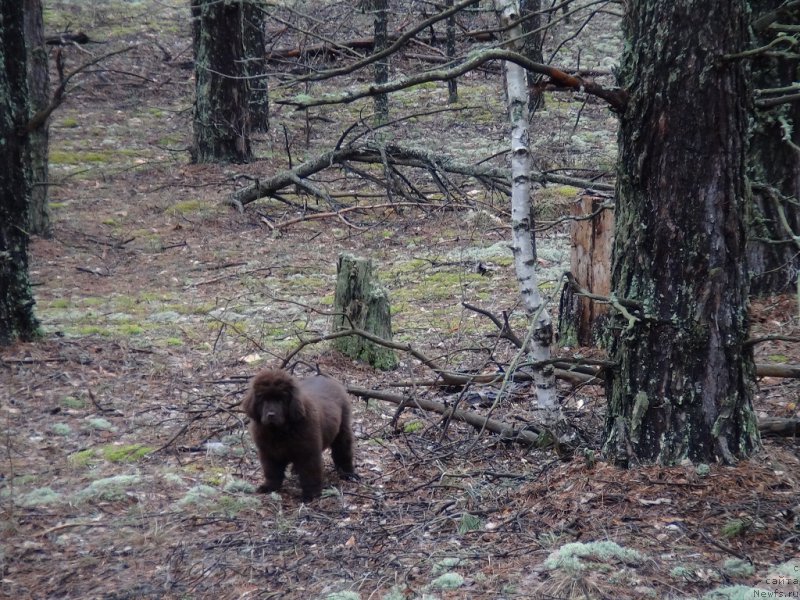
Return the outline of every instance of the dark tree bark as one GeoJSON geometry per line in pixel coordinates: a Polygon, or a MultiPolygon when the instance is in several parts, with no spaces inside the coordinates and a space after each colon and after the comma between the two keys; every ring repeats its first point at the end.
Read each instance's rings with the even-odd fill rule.
{"type": "Polygon", "coordinates": [[[672,464],[682,460],[732,462],[753,452],[760,444],[752,402],[754,368],[751,350],[745,343],[748,333],[748,273],[745,263],[745,209],[749,200],[745,177],[745,152],[748,129],[748,77],[743,60],[726,60],[724,56],[745,50],[748,32],[746,0],[634,0],[627,3],[625,26],[626,45],[619,76],[631,96],[621,118],[615,235],[612,266],[612,288],[617,297],[640,303],[640,314],[617,312],[610,354],[618,364],[609,379],[608,410],[604,434],[604,454],[622,465],[630,461],[672,464]]]}
{"type": "Polygon", "coordinates": [[[243,9],[242,2],[221,2],[217,0],[191,0],[195,61],[195,84],[196,94],[193,125],[194,131],[193,160],[199,163],[228,162],[240,163],[249,161],[252,157],[250,139],[249,94],[246,65],[242,40],[243,9]]]}
{"type": "MultiPolygon", "coordinates": [[[[388,44],[388,0],[373,0],[372,6],[374,13],[374,52],[379,52],[385,49],[388,44]]],[[[378,94],[374,97],[375,115],[375,124],[387,123],[389,116],[389,102],[387,94],[378,94]]],[[[389,76],[389,58],[387,57],[375,62],[375,84],[387,83],[389,76]]]]}
{"type": "MultiPolygon", "coordinates": [[[[455,15],[451,15],[446,22],[446,53],[448,60],[452,61],[455,57],[456,49],[456,26],[455,15]]],[[[458,102],[458,94],[457,79],[448,80],[448,103],[454,103],[458,102]]],[[[446,0],[445,7],[449,9],[453,7],[454,0],[446,0]]]]}
{"type": "Polygon", "coordinates": [[[0,345],[6,345],[18,340],[30,340],[36,335],[38,325],[33,312],[34,302],[28,276],[28,206],[33,176],[32,172],[29,137],[24,130],[30,116],[30,99],[27,82],[27,51],[25,37],[25,21],[28,5],[17,0],[0,0],[0,112],[0,345]]]}
{"type": "MultiPolygon", "coordinates": [[[[795,201],[800,198],[800,103],[793,102],[757,110],[748,154],[751,180],[759,185],[754,188],[752,219],[748,249],[748,263],[752,276],[751,293],[755,295],[783,291],[794,287],[800,267],[800,249],[790,233],[800,234],[800,208],[795,201]]],[[[793,53],[774,52],[754,59],[753,68],[753,83],[756,88],[790,88],[798,79],[798,61],[793,53]]],[[[754,10],[754,47],[762,47],[775,40],[776,32],[770,28],[758,26],[760,17],[773,11],[784,4],[783,0],[757,0],[750,2],[754,10]]],[[[780,22],[795,26],[800,24],[800,6],[781,12],[780,22]]]]}
{"type": "Polygon", "coordinates": [[[266,74],[266,42],[263,24],[263,3],[259,0],[250,0],[242,3],[242,39],[244,48],[245,62],[245,68],[249,96],[248,109],[250,116],[251,126],[254,131],[266,132],[269,128],[269,107],[268,78],[266,74]]]}
{"type": "MultiPolygon", "coordinates": [[[[542,49],[543,45],[543,34],[538,31],[542,22],[541,16],[537,14],[541,11],[541,0],[520,0],[520,7],[522,16],[534,14],[522,23],[523,32],[525,36],[522,42],[521,53],[532,61],[540,63],[544,62],[542,49]]],[[[527,75],[529,88],[529,104],[532,111],[542,106],[543,102],[543,97],[537,89],[536,84],[542,77],[535,73],[529,71],[527,75]]]]}
{"type": "MultiPolygon", "coordinates": [[[[48,57],[46,46],[42,16],[42,0],[24,0],[26,42],[29,49],[27,67],[31,109],[31,115],[46,109],[50,103],[48,57]]],[[[30,132],[31,157],[33,176],[33,184],[29,206],[29,233],[45,236],[50,236],[50,219],[48,198],[49,119],[41,126],[30,132]]]]}

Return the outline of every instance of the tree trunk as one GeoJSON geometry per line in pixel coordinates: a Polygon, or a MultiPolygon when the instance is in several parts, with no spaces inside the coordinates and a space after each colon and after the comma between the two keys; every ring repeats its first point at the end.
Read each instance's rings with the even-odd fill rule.
{"type": "Polygon", "coordinates": [[[754,368],[751,349],[744,344],[748,336],[748,274],[745,262],[745,210],[749,201],[745,178],[745,152],[748,130],[747,101],[750,92],[744,61],[722,58],[745,50],[748,30],[746,0],[638,0],[627,4],[625,23],[626,44],[620,71],[623,86],[631,95],[621,120],[612,285],[616,297],[641,303],[640,314],[617,314],[611,356],[618,364],[610,378],[603,453],[623,465],[631,461],[673,464],[682,460],[732,462],[753,452],[760,444],[752,403],[754,368]]]}
{"type": "MultiPolygon", "coordinates": [[[[374,20],[374,52],[379,52],[385,49],[388,44],[388,0],[373,0],[374,20]]],[[[388,94],[378,94],[374,96],[375,118],[375,124],[378,125],[388,122],[389,109],[388,94]]],[[[389,77],[389,58],[385,57],[375,62],[375,83],[379,85],[387,82],[389,77]]]]}
{"type": "Polygon", "coordinates": [[[254,131],[267,132],[269,128],[269,105],[268,78],[266,74],[266,41],[264,31],[263,7],[261,0],[250,0],[242,3],[242,40],[245,58],[245,72],[247,77],[248,99],[248,109],[251,126],[254,131]]]}
{"type": "MultiPolygon", "coordinates": [[[[576,218],[571,225],[571,247],[570,270],[580,288],[603,297],[609,297],[611,289],[611,251],[613,243],[614,210],[606,205],[606,198],[585,194],[572,204],[572,215],[576,218]]],[[[598,344],[605,330],[609,312],[607,304],[576,294],[572,286],[565,286],[559,309],[559,343],[563,346],[593,346],[598,344]]]]}
{"type": "MultiPolygon", "coordinates": [[[[348,254],[341,254],[338,259],[337,268],[337,278],[334,302],[333,332],[355,328],[364,330],[388,341],[392,339],[391,317],[388,295],[385,289],[379,285],[373,273],[372,262],[366,259],[357,258],[348,254]]],[[[364,361],[377,368],[387,370],[395,368],[398,362],[393,350],[378,345],[357,335],[334,339],[333,345],[336,349],[353,358],[364,361]]]]}
{"type": "MultiPolygon", "coordinates": [[[[800,265],[800,250],[792,235],[800,235],[800,208],[796,202],[800,197],[800,103],[792,102],[756,111],[748,155],[751,181],[771,187],[770,191],[756,185],[753,195],[753,210],[748,247],[748,265],[752,276],[751,291],[753,295],[784,291],[794,287],[800,265]]],[[[790,88],[798,79],[798,61],[792,53],[775,52],[768,55],[757,57],[753,63],[753,83],[756,88],[790,88]]],[[[753,45],[757,47],[765,46],[776,38],[776,33],[771,28],[755,26],[753,45]]],[[[757,8],[754,20],[756,24],[760,15],[773,11],[783,4],[783,0],[762,0],[750,3],[757,8]]],[[[781,14],[781,22],[797,25],[800,11],[796,7],[790,15],[781,14]]]]}
{"type": "Polygon", "coordinates": [[[249,94],[245,65],[242,38],[243,11],[241,2],[221,2],[217,0],[191,0],[195,57],[195,87],[196,93],[193,123],[194,133],[193,160],[198,163],[231,162],[236,163],[247,162],[252,158],[250,141],[249,94]]]}
{"type": "MultiPolygon", "coordinates": [[[[26,42],[29,49],[28,58],[28,83],[31,107],[31,115],[46,109],[50,102],[48,56],[45,44],[41,0],[24,0],[26,42]]],[[[48,200],[49,118],[44,124],[30,133],[31,156],[33,183],[29,205],[29,233],[48,237],[50,233],[50,218],[48,200]]]]}
{"type": "MultiPolygon", "coordinates": [[[[28,235],[29,200],[33,178],[29,137],[22,132],[29,119],[31,109],[27,81],[27,51],[25,36],[25,21],[30,6],[17,0],[0,0],[0,112],[0,345],[7,345],[18,339],[31,340],[37,332],[38,325],[33,312],[34,302],[28,275],[28,235]]],[[[37,16],[41,22],[41,11],[37,16]]]]}
{"type": "MultiPolygon", "coordinates": [[[[539,63],[544,63],[542,48],[544,35],[540,30],[542,20],[539,14],[541,10],[541,0],[520,0],[522,15],[534,15],[522,22],[522,30],[524,34],[521,47],[521,53],[532,61],[539,63]]],[[[542,76],[532,72],[527,72],[527,77],[529,92],[529,102],[531,111],[543,107],[544,98],[537,88],[536,85],[542,76]]]]}
{"type": "MultiPolygon", "coordinates": [[[[509,106],[509,118],[512,126],[511,141],[511,170],[512,180],[511,203],[512,249],[521,298],[531,324],[531,334],[524,345],[530,362],[537,363],[550,360],[553,337],[552,322],[538,289],[538,278],[536,272],[535,239],[533,233],[533,223],[530,189],[531,157],[528,145],[529,140],[528,119],[529,115],[526,70],[513,62],[505,61],[506,84],[509,106]]],[[[557,420],[559,407],[556,394],[554,368],[549,365],[534,367],[533,373],[539,407],[545,410],[545,419],[551,422],[557,420]]],[[[519,18],[519,4],[513,0],[507,0],[501,7],[501,23],[507,27],[519,18]]],[[[521,29],[518,24],[506,33],[511,40],[519,39],[521,29]]]]}
{"type": "MultiPolygon", "coordinates": [[[[452,15],[446,19],[446,54],[449,61],[451,61],[455,58],[456,48],[456,24],[455,15],[452,15]]],[[[448,80],[448,103],[452,104],[458,102],[458,89],[457,78],[448,80]]],[[[446,0],[445,7],[448,9],[453,8],[454,0],[446,0]]]]}

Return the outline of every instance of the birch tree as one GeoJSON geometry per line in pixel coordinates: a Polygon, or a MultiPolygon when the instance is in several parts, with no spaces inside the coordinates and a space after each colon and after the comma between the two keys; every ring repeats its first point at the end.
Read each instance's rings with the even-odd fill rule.
{"type": "MultiPolygon", "coordinates": [[[[505,61],[505,76],[511,132],[512,224],[512,246],[516,274],[524,307],[530,321],[531,334],[523,349],[534,364],[534,379],[538,403],[546,412],[546,420],[554,420],[558,408],[553,365],[540,366],[539,362],[550,360],[553,334],[553,324],[538,289],[531,205],[531,157],[529,147],[529,117],[527,75],[525,68],[511,61],[505,61]]],[[[520,17],[519,2],[514,0],[504,0],[499,3],[501,21],[504,26],[508,26],[520,17]]],[[[507,45],[515,50],[522,35],[522,27],[518,25],[508,30],[509,41],[507,45]]]]}

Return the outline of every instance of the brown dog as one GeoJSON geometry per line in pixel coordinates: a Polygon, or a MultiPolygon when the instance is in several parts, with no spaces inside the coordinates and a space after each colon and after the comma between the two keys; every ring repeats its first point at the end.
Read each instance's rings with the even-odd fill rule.
{"type": "Polygon", "coordinates": [[[323,468],[322,453],[325,448],[331,448],[334,463],[342,478],[354,478],[353,457],[354,440],[351,427],[351,408],[345,388],[335,380],[322,376],[317,376],[301,381],[284,371],[269,369],[260,372],[255,376],[243,401],[243,408],[251,420],[250,432],[257,447],[266,483],[258,487],[259,492],[270,492],[279,490],[284,479],[286,467],[291,463],[299,478],[303,500],[308,501],[320,495],[322,488],[322,476],[323,468]]]}

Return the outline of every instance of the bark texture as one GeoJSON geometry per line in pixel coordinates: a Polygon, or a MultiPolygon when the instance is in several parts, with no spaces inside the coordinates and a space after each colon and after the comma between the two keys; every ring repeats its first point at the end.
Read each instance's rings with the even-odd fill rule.
{"type": "Polygon", "coordinates": [[[17,0],[0,0],[0,112],[0,345],[6,345],[18,340],[29,340],[35,336],[38,326],[33,311],[34,302],[28,276],[28,205],[32,182],[31,156],[28,136],[23,132],[30,115],[30,101],[27,82],[27,50],[24,34],[27,5],[17,0]]]}
{"type": "Polygon", "coordinates": [[[269,128],[269,105],[268,78],[266,74],[266,40],[263,20],[264,3],[259,0],[242,1],[242,41],[244,49],[248,94],[248,108],[251,126],[254,131],[266,132],[269,128]]]}
{"type": "MultiPolygon", "coordinates": [[[[374,20],[374,53],[382,52],[388,45],[388,0],[373,0],[374,20]]],[[[389,114],[389,98],[387,94],[378,94],[374,97],[375,117],[375,124],[378,125],[388,122],[389,114]]],[[[375,83],[378,85],[386,83],[389,78],[389,59],[388,56],[375,62],[375,83]]]]}
{"type": "Polygon", "coordinates": [[[249,95],[246,64],[242,39],[242,28],[244,20],[242,2],[211,0],[191,0],[195,57],[195,84],[196,94],[193,124],[194,133],[193,160],[198,163],[232,162],[236,163],[247,162],[252,158],[250,138],[249,95]]]}
{"type": "Polygon", "coordinates": [[[752,405],[754,370],[750,348],[743,344],[748,335],[747,300],[749,287],[745,256],[745,212],[749,200],[745,177],[745,150],[748,133],[748,81],[743,60],[724,60],[722,56],[744,51],[748,33],[746,0],[634,0],[627,4],[625,27],[626,44],[621,67],[621,83],[631,94],[621,121],[615,238],[612,267],[612,288],[617,297],[639,302],[643,309],[639,315],[618,313],[611,353],[618,365],[610,379],[604,441],[605,455],[625,465],[631,460],[672,464],[682,460],[733,462],[759,448],[759,437],[752,405]]]}
{"type": "MultiPolygon", "coordinates": [[[[389,300],[387,291],[380,286],[373,272],[373,266],[370,260],[343,254],[338,257],[337,270],[337,278],[334,302],[334,312],[338,313],[334,318],[332,330],[336,332],[355,328],[364,330],[388,341],[392,341],[392,332],[389,300]]],[[[398,362],[393,350],[379,345],[358,335],[352,335],[335,339],[333,344],[336,349],[353,358],[364,361],[376,368],[387,370],[395,368],[398,362]]]]}
{"type": "MultiPolygon", "coordinates": [[[[28,81],[31,109],[31,115],[46,109],[50,102],[50,91],[48,61],[48,55],[45,42],[41,0],[23,0],[25,13],[25,31],[26,43],[29,50],[27,59],[28,81]]],[[[33,181],[29,206],[29,233],[45,236],[50,236],[50,219],[48,198],[49,119],[30,133],[31,158],[33,181]]]]}

